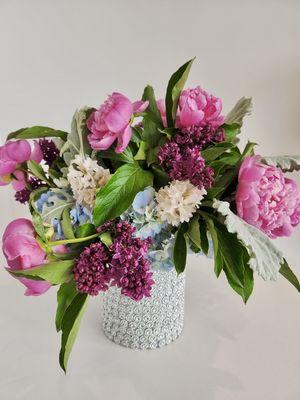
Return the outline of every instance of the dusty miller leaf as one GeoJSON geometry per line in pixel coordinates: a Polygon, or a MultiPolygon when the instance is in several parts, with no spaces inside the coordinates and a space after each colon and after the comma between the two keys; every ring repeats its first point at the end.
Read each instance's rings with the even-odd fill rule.
{"type": "Polygon", "coordinates": [[[63,212],[66,207],[72,207],[74,204],[74,199],[71,194],[66,191],[62,189],[51,189],[52,194],[49,197],[47,201],[43,204],[43,208],[41,214],[43,222],[51,224],[53,219],[56,218],[60,220],[63,212]]]}
{"type": "Polygon", "coordinates": [[[279,275],[279,271],[284,260],[281,252],[276,248],[268,237],[255,227],[250,225],[236,215],[230,210],[229,203],[215,200],[213,206],[219,213],[225,217],[225,224],[229,232],[236,233],[238,238],[246,247],[249,255],[249,265],[252,270],[257,272],[264,280],[271,280],[276,281],[279,275]]]}
{"type": "Polygon", "coordinates": [[[284,172],[288,172],[299,171],[300,169],[300,155],[287,155],[285,156],[278,156],[266,157],[262,158],[262,162],[263,162],[268,165],[278,167],[284,172]]]}
{"type": "Polygon", "coordinates": [[[79,154],[83,156],[91,153],[91,148],[88,143],[87,137],[88,133],[88,130],[86,126],[86,121],[92,111],[91,108],[85,107],[75,112],[72,120],[71,127],[71,132],[68,134],[66,143],[63,146],[60,151],[61,155],[63,155],[65,161],[68,166],[73,158],[74,159],[75,155],[79,154]]]}
{"type": "Polygon", "coordinates": [[[251,113],[252,109],[252,100],[253,99],[249,98],[242,97],[235,105],[232,110],[228,113],[225,119],[224,123],[228,125],[235,124],[242,126],[243,122],[243,118],[251,113]]]}

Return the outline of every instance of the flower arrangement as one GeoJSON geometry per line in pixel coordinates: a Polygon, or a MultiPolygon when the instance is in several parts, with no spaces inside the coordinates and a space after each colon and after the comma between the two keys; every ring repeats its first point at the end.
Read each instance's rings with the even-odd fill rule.
{"type": "Polygon", "coordinates": [[[185,270],[187,250],[206,255],[213,254],[216,277],[224,272],[231,287],[246,303],[253,290],[254,272],[266,280],[277,280],[280,273],[300,292],[300,283],[281,253],[273,244],[273,239],[291,234],[300,221],[300,192],[294,180],[284,175],[300,168],[300,156],[264,157],[254,154],[255,144],[250,142],[241,151],[238,145],[243,119],[251,110],[251,99],[242,98],[225,117],[222,112],[222,101],[199,87],[183,90],[193,60],[186,63],[173,74],[168,84],[165,99],[156,100],[152,86],[146,86],[140,101],[131,102],[124,94],[114,92],[99,108],[84,108],[75,112],[69,133],[47,127],[37,126],[21,129],[8,135],[7,141],[0,149],[0,186],[12,184],[17,202],[28,205],[32,216],[31,220],[23,218],[12,221],[5,230],[3,237],[3,250],[10,274],[26,286],[25,295],[41,295],[53,286],[59,285],[57,297],[56,329],[62,332],[60,364],[65,371],[68,360],[89,296],[95,296],[113,286],[118,287],[123,295],[137,301],[150,296],[154,284],[152,268],[176,269],[179,275],[185,270]]]}

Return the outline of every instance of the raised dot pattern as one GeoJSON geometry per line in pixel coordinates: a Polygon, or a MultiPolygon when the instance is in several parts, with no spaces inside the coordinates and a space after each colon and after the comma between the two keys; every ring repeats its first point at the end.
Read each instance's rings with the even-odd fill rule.
{"type": "Polygon", "coordinates": [[[108,291],[103,293],[103,329],[106,336],[114,342],[133,349],[152,349],[161,347],[167,345],[177,338],[182,332],[184,320],[184,307],[185,273],[178,275],[174,269],[168,271],[162,270],[155,270],[153,277],[155,281],[152,290],[152,294],[150,298],[145,298],[139,301],[135,301],[125,296],[121,295],[119,288],[111,287],[108,291]]]}

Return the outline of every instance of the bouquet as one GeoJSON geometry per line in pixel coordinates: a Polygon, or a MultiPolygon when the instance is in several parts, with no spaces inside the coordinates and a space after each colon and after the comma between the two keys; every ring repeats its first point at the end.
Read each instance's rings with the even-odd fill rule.
{"type": "Polygon", "coordinates": [[[13,185],[17,202],[28,205],[32,219],[23,218],[12,221],[6,228],[3,235],[3,252],[7,261],[7,271],[26,287],[25,295],[37,296],[58,285],[57,299],[56,328],[61,334],[60,366],[65,370],[89,297],[115,286],[120,289],[121,294],[137,301],[150,296],[154,284],[152,268],[176,269],[178,275],[184,271],[188,251],[206,255],[213,254],[215,275],[225,274],[230,286],[246,303],[253,290],[254,272],[265,280],[277,280],[280,273],[300,292],[300,284],[281,252],[275,247],[273,239],[291,235],[300,220],[300,192],[295,181],[284,174],[300,169],[300,156],[267,157],[254,154],[255,143],[250,142],[241,150],[238,145],[243,119],[251,110],[251,98],[241,98],[225,117],[222,112],[222,100],[199,87],[183,89],[193,60],[189,60],[170,77],[165,98],[156,100],[153,88],[146,85],[141,100],[133,102],[121,93],[113,92],[99,108],[87,107],[74,112],[70,133],[38,125],[9,133],[6,143],[0,149],[0,186],[13,185]]]}

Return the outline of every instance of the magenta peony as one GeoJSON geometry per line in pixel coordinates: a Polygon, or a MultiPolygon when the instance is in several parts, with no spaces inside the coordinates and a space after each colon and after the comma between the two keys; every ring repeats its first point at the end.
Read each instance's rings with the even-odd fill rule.
{"type": "Polygon", "coordinates": [[[120,93],[114,93],[108,97],[108,99],[97,110],[93,111],[87,121],[87,126],[91,133],[88,137],[89,143],[94,150],[107,150],[117,139],[117,145],[115,151],[119,153],[123,152],[127,146],[131,138],[132,134],[131,124],[134,114],[141,114],[147,107],[149,102],[138,101],[133,103],[125,96],[120,93]]]}
{"type": "MultiPolygon", "coordinates": [[[[36,234],[33,226],[30,220],[24,218],[20,218],[13,221],[8,225],[3,235],[2,242],[3,240],[3,252],[7,260],[8,266],[13,270],[19,270],[26,269],[46,263],[46,253],[40,246],[35,238],[36,234]]],[[[18,278],[27,288],[25,295],[31,295],[36,296],[44,293],[51,287],[50,283],[43,281],[32,280],[25,278],[18,278]]]]}
{"type": "Polygon", "coordinates": [[[9,141],[5,143],[5,145],[0,147],[0,186],[8,185],[13,180],[13,186],[16,191],[24,189],[26,185],[24,172],[18,171],[19,165],[26,161],[33,160],[38,163],[42,160],[43,156],[38,142],[34,142],[33,151],[28,141],[24,140],[18,140],[16,141],[9,141]]]}
{"type": "Polygon", "coordinates": [[[222,103],[221,99],[209,94],[199,86],[193,89],[189,89],[182,91],[179,100],[179,115],[177,125],[180,128],[186,128],[194,125],[203,127],[209,125],[215,128],[219,127],[224,121],[224,117],[220,115],[222,110],[222,103]]]}
{"type": "Polygon", "coordinates": [[[295,226],[299,224],[300,220],[300,191],[293,179],[285,178],[281,170],[273,166],[264,165],[261,161],[261,156],[257,156],[247,157],[243,162],[239,172],[238,186],[236,196],[236,202],[238,215],[250,224],[260,229],[271,238],[275,238],[281,236],[290,236],[295,226]]]}
{"type": "MultiPolygon", "coordinates": [[[[221,114],[222,108],[222,100],[204,91],[199,85],[196,88],[183,90],[180,95],[175,125],[178,129],[190,128],[194,126],[204,128],[202,127],[209,126],[215,129],[224,123],[224,118],[221,114]]],[[[167,126],[166,117],[166,108],[164,99],[157,100],[157,105],[160,112],[165,127],[167,126]]]]}

